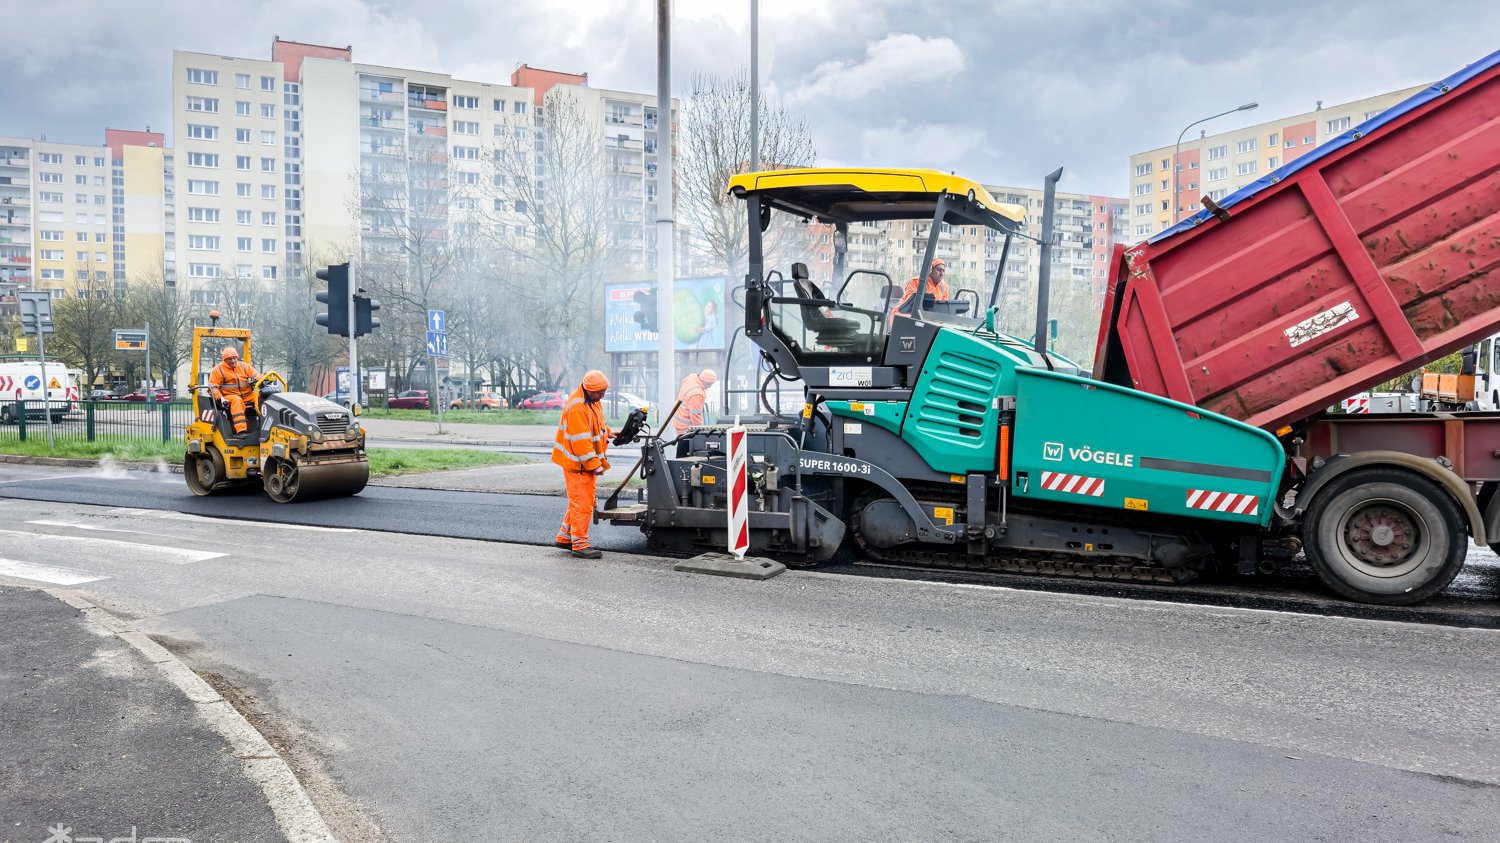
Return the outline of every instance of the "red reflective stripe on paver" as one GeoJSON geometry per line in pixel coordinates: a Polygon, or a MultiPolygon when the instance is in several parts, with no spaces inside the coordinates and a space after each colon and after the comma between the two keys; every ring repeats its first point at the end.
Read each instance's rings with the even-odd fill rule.
{"type": "Polygon", "coordinates": [[[1042,477],[1042,489],[1051,491],[1097,497],[1104,495],[1105,481],[1101,478],[1050,472],[1044,471],[1042,477]]]}
{"type": "Polygon", "coordinates": [[[1258,515],[1258,496],[1250,494],[1222,492],[1188,489],[1186,499],[1187,508],[1224,513],[1253,516],[1258,515]]]}

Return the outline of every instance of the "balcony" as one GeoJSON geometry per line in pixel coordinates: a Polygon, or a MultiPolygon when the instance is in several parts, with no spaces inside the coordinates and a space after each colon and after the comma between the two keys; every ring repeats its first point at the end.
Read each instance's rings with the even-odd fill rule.
{"type": "Polygon", "coordinates": [[[31,185],[31,180],[25,176],[0,176],[0,186],[5,186],[26,187],[31,185]]]}
{"type": "Polygon", "coordinates": [[[446,101],[439,99],[428,99],[418,96],[408,96],[408,107],[436,111],[445,112],[449,109],[446,101]]]}
{"type": "Polygon", "coordinates": [[[449,135],[446,127],[438,126],[430,126],[419,124],[413,124],[411,130],[413,135],[432,138],[445,138],[449,135]]]}
{"type": "Polygon", "coordinates": [[[643,141],[639,139],[625,138],[605,138],[605,148],[617,149],[631,151],[641,151],[643,148],[643,141]]]}
{"type": "Polygon", "coordinates": [[[0,197],[0,206],[6,206],[29,207],[31,203],[29,196],[7,196],[5,197],[0,197]]]}
{"type": "Polygon", "coordinates": [[[0,254],[0,264],[23,266],[29,266],[31,263],[31,258],[26,255],[14,254],[8,255],[4,254],[0,254]]]}
{"type": "Polygon", "coordinates": [[[360,124],[362,128],[382,129],[392,131],[399,131],[405,127],[405,121],[398,118],[391,117],[369,116],[362,116],[360,119],[360,124]]]}
{"type": "Polygon", "coordinates": [[[25,169],[29,169],[30,165],[30,159],[24,156],[9,156],[7,157],[0,157],[0,167],[9,167],[25,169]]]}
{"type": "Polygon", "coordinates": [[[627,115],[610,114],[605,116],[604,122],[608,125],[615,125],[641,127],[643,124],[642,118],[638,115],[625,114],[627,115]]]}
{"type": "Polygon", "coordinates": [[[384,103],[391,103],[400,102],[406,95],[404,91],[398,90],[383,90],[368,86],[360,86],[360,98],[361,102],[384,103]]]}

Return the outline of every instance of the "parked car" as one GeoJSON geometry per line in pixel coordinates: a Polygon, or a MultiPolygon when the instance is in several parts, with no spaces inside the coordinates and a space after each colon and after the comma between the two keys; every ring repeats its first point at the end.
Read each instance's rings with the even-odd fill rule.
{"type": "Polygon", "coordinates": [[[388,399],[387,404],[387,409],[426,409],[430,407],[427,390],[408,390],[400,393],[395,397],[388,399]]]}
{"type": "Polygon", "coordinates": [[[566,403],[567,394],[559,392],[541,392],[527,398],[517,405],[519,409],[534,410],[561,410],[566,403]]]}
{"type": "MultiPolygon", "coordinates": [[[[145,402],[148,400],[146,391],[143,389],[123,395],[119,400],[134,402],[145,402]]],[[[154,400],[159,403],[164,403],[172,400],[172,396],[169,390],[162,388],[158,388],[154,390],[155,394],[154,400]]]]}
{"type": "Polygon", "coordinates": [[[89,401],[106,401],[119,400],[119,397],[113,391],[105,389],[95,389],[90,391],[89,396],[89,401]]]}
{"type": "Polygon", "coordinates": [[[478,392],[468,399],[461,396],[455,398],[450,402],[449,409],[461,409],[465,408],[478,410],[482,412],[491,410],[508,409],[509,403],[497,393],[489,392],[478,392]]]}
{"type": "Polygon", "coordinates": [[[651,402],[636,394],[622,391],[610,390],[605,397],[607,411],[612,415],[624,416],[637,409],[646,408],[650,411],[654,411],[655,405],[651,402]]]}

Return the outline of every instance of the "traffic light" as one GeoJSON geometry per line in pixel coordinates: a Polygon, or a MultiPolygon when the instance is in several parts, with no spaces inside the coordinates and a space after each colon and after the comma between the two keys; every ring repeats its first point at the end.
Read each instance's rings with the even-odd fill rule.
{"type": "Polygon", "coordinates": [[[355,311],[355,337],[363,336],[371,333],[380,327],[382,321],[377,317],[372,316],[373,312],[381,310],[381,304],[377,301],[362,295],[356,295],[354,299],[355,311]]]}
{"type": "Polygon", "coordinates": [[[643,330],[654,332],[657,331],[657,291],[653,289],[635,292],[633,298],[639,309],[633,316],[634,319],[643,330]]]}
{"type": "Polygon", "coordinates": [[[316,324],[326,327],[330,334],[349,337],[349,263],[331,265],[315,272],[317,278],[328,282],[328,291],[316,293],[316,301],[329,307],[327,312],[318,313],[315,318],[316,324]]]}

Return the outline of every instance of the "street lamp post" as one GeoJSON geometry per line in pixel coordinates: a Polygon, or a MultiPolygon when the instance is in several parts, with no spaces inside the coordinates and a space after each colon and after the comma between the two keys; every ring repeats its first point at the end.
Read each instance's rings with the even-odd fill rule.
{"type": "Polygon", "coordinates": [[[1259,107],[1257,102],[1251,102],[1223,112],[1200,119],[1187,125],[1179,135],[1175,146],[1172,161],[1173,176],[1172,183],[1172,220],[1174,225],[1179,221],[1179,176],[1180,166],[1178,162],[1181,141],[1187,131],[1195,126],[1213,119],[1237,112],[1253,110],[1259,107]]]}

